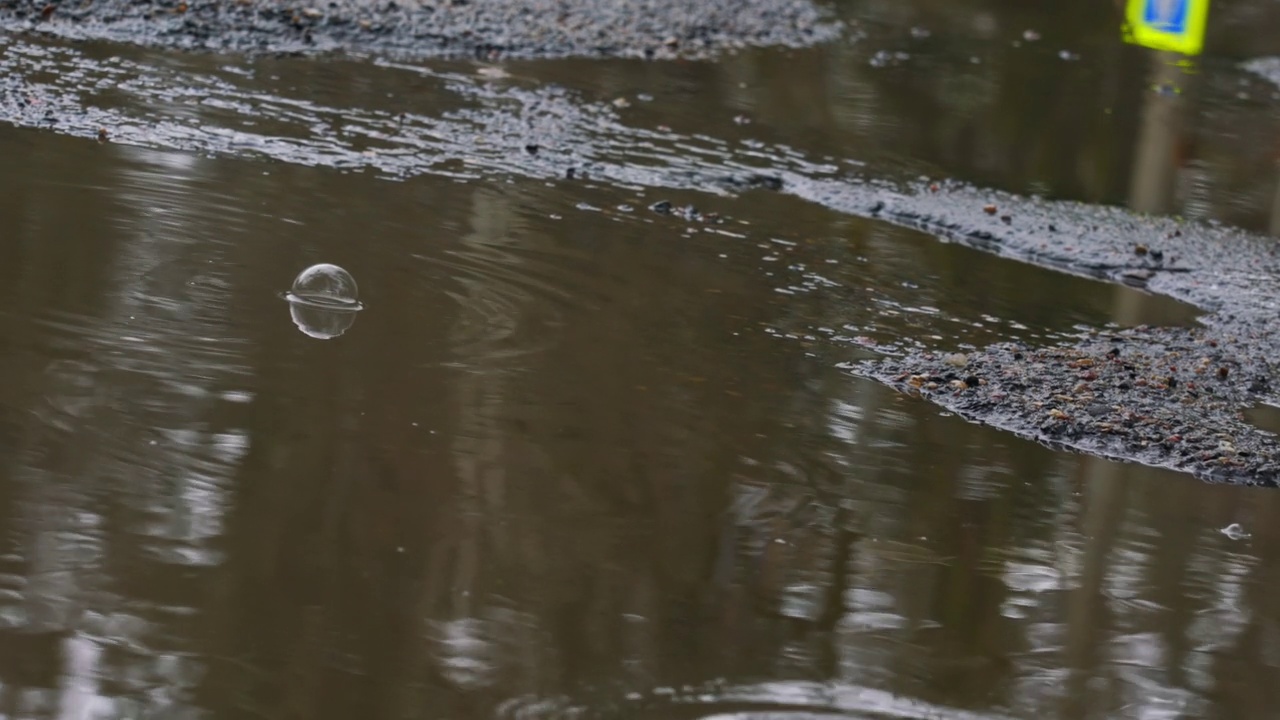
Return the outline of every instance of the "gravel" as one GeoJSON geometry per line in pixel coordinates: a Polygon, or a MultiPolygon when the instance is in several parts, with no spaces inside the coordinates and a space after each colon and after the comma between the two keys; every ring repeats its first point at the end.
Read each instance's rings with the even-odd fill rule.
{"type": "Polygon", "coordinates": [[[971,420],[989,424],[1056,447],[1189,472],[1205,480],[1275,486],[1280,475],[1280,449],[1275,436],[1248,423],[1241,411],[1272,390],[1273,368],[1252,350],[1256,343],[1275,343],[1274,332],[1240,337],[1214,329],[1138,328],[1119,331],[1095,331],[1081,337],[1078,343],[1036,348],[1006,342],[968,353],[925,353],[873,364],[866,368],[872,376],[902,391],[926,399],[971,420]]]}
{"type": "Polygon", "coordinates": [[[705,58],[743,46],[804,47],[836,38],[842,29],[829,12],[806,0],[487,0],[353,0],[282,2],[261,0],[0,0],[0,27],[13,32],[44,33],[75,39],[102,39],[151,46],[220,51],[287,53],[374,53],[402,58],[460,56],[487,59],[565,57],[705,58]]]}
{"type": "Polygon", "coordinates": [[[1260,404],[1280,405],[1275,369],[1280,355],[1280,244],[1274,239],[1219,225],[1143,216],[1121,209],[1019,197],[956,185],[925,184],[851,211],[930,231],[940,238],[1061,270],[1121,282],[1182,300],[1205,311],[1197,327],[1139,327],[1090,330],[1059,344],[1040,347],[1001,343],[978,349],[924,350],[858,363],[853,370],[963,416],[1059,448],[1184,471],[1206,480],[1272,486],[1280,485],[1280,443],[1275,435],[1249,423],[1245,412],[1260,404]]]}

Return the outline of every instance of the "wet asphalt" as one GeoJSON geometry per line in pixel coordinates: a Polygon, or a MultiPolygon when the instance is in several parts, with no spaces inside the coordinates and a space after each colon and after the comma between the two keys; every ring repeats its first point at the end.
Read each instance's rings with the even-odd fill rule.
{"type": "Polygon", "coordinates": [[[805,0],[754,0],[746,3],[729,0],[632,0],[625,2],[602,0],[392,0],[381,2],[354,0],[306,0],[284,3],[267,0],[156,0],[145,2],[125,0],[0,0],[0,27],[12,31],[81,39],[100,39],[160,47],[258,53],[375,53],[405,57],[478,57],[484,59],[570,57],[702,58],[745,46],[807,46],[835,38],[842,28],[826,10],[805,0]]]}
{"type": "Polygon", "coordinates": [[[1205,480],[1275,486],[1280,478],[1280,446],[1275,436],[1246,422],[1244,412],[1259,403],[1280,403],[1273,377],[1280,356],[1279,299],[1280,251],[1274,240],[1220,225],[1138,215],[1122,209],[1032,199],[942,183],[924,183],[901,195],[862,208],[862,213],[930,231],[941,238],[1032,263],[1135,286],[1182,300],[1206,311],[1197,328],[1147,327],[1087,330],[1064,344],[1045,347],[999,344],[977,349],[956,348],[954,352],[921,352],[857,364],[855,371],[969,418],[1056,447],[1188,472],[1205,480]]]}

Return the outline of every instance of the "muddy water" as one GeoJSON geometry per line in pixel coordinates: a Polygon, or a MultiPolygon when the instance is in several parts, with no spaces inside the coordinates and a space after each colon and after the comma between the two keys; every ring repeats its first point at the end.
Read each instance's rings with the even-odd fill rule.
{"type": "MultiPolygon", "coordinates": [[[[1146,92],[1161,64],[1114,41],[1110,22],[1035,4],[878,2],[841,8],[859,30],[845,42],[815,51],[742,53],[718,64],[549,62],[490,65],[194,56],[3,38],[5,71],[39,113],[15,112],[0,133],[0,362],[9,381],[0,386],[0,704],[14,717],[425,718],[897,718],[1268,717],[1276,701],[1280,495],[1052,451],[964,421],[848,374],[846,362],[911,346],[951,348],[1014,337],[1037,343],[1087,326],[1195,323],[1191,308],[1134,289],[1040,269],[742,182],[769,171],[816,178],[852,172],[892,181],[926,173],[1014,191],[1269,227],[1275,167],[1240,151],[1280,126],[1275,90],[1222,49],[1185,93],[1146,92]],[[336,262],[357,278],[364,307],[325,341],[279,297],[301,269],[336,262]]],[[[1262,26],[1237,9],[1219,46],[1267,54],[1262,26]]]]}

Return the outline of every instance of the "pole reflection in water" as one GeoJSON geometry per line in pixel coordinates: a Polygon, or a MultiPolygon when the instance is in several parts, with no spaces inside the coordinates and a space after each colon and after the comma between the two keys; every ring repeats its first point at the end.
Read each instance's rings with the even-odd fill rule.
{"type": "Polygon", "coordinates": [[[1151,69],[1144,93],[1134,163],[1131,173],[1129,206],[1137,212],[1159,215],[1171,214],[1176,208],[1174,204],[1180,175],[1188,159],[1187,152],[1193,128],[1187,127],[1195,96],[1196,75],[1185,60],[1175,53],[1145,51],[1151,69]]]}

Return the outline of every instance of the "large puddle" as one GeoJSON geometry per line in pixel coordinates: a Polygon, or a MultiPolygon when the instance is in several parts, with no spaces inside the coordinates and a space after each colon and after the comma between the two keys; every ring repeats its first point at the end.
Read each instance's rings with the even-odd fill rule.
{"type": "Polygon", "coordinates": [[[0,155],[0,448],[0,708],[7,717],[526,718],[1242,718],[1269,716],[1280,651],[1280,494],[1053,451],[946,414],[842,370],[851,360],[924,347],[951,350],[1013,338],[1044,343],[1089,327],[1194,324],[1193,308],[1131,287],[1043,269],[840,208],[775,184],[865,177],[868,194],[924,173],[1011,191],[1268,228],[1272,195],[1274,168],[1238,150],[1280,124],[1273,88],[1213,56],[1179,122],[1177,184],[1159,192],[1141,181],[1149,61],[1136,49],[1115,46],[1112,24],[1042,9],[997,10],[882,1],[843,6],[860,31],[844,44],[810,51],[741,53],[717,63],[586,62],[413,64],[172,54],[1,37],[0,155]],[[362,310],[317,330],[280,300],[300,271],[333,262],[356,278],[362,310]]]}

